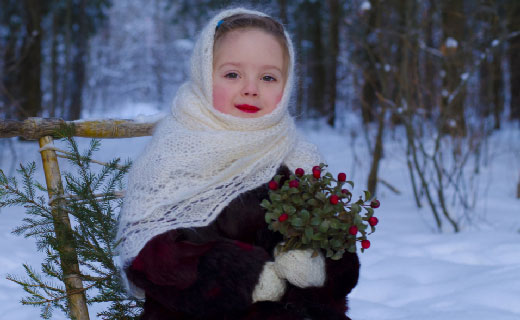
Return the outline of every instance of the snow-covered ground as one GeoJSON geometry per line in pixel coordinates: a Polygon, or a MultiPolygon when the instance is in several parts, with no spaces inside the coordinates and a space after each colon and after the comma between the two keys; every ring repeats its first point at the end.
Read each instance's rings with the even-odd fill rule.
{"type": "MultiPolygon", "coordinates": [[[[491,139],[491,160],[481,173],[482,192],[473,213],[474,221],[457,234],[449,232],[439,233],[435,231],[431,213],[428,208],[417,209],[409,185],[408,172],[403,157],[403,148],[396,139],[387,141],[385,157],[380,167],[380,176],[402,192],[398,195],[379,185],[378,197],[383,205],[376,211],[380,222],[376,232],[369,236],[373,246],[360,255],[362,265],[359,283],[350,296],[350,317],[356,320],[386,319],[417,320],[441,319],[472,320],[494,319],[505,320],[520,319],[520,200],[515,198],[516,185],[520,168],[520,130],[516,127],[499,133],[491,139]]],[[[18,304],[24,293],[19,286],[5,279],[6,274],[23,275],[21,264],[26,263],[37,267],[42,254],[36,251],[33,241],[13,235],[9,232],[22,221],[23,211],[19,207],[0,211],[0,319],[32,320],[39,317],[39,309],[18,304]]],[[[319,145],[331,172],[345,171],[357,184],[354,193],[363,191],[369,164],[366,148],[359,135],[355,141],[349,131],[324,128],[318,123],[306,123],[304,132],[310,140],[319,145]]],[[[125,140],[105,140],[96,158],[106,161],[116,156],[134,158],[150,138],[136,138],[125,140]]],[[[16,162],[36,160],[41,171],[37,143],[15,142],[18,156],[16,162]]],[[[0,156],[0,168],[8,170],[11,164],[8,150],[2,150],[0,156]]],[[[53,319],[65,319],[57,311],[53,319]]],[[[96,310],[92,309],[90,318],[94,319],[96,310]]],[[[82,144],[89,139],[80,139],[82,144]]]]}

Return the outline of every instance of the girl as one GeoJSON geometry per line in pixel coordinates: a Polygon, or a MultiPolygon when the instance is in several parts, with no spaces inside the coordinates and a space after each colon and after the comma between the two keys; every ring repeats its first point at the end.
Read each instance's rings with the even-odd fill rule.
{"type": "Polygon", "coordinates": [[[288,106],[294,81],[294,54],[292,44],[282,25],[263,13],[242,9],[222,11],[212,19],[202,32],[195,46],[191,62],[191,79],[181,87],[173,103],[172,114],[161,121],[150,144],[133,166],[119,224],[120,254],[131,292],[137,297],[146,298],[143,319],[346,319],[346,296],[357,283],[359,267],[358,255],[346,253],[340,261],[326,260],[321,254],[312,259],[310,250],[294,250],[277,255],[272,251],[282,239],[281,234],[269,231],[259,202],[268,197],[267,184],[275,174],[283,174],[287,180],[291,170],[301,167],[308,171],[321,161],[316,147],[304,141],[297,133],[288,106]]]}

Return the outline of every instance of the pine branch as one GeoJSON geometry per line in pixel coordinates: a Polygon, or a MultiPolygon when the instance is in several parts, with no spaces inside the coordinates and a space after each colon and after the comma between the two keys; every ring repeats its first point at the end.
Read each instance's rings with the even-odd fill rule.
{"type": "MultiPolygon", "coordinates": [[[[109,163],[87,158],[83,156],[77,157],[74,153],[63,150],[51,145],[47,145],[37,150],[40,152],[48,150],[54,150],[52,151],[63,153],[63,155],[59,154],[57,154],[58,157],[70,160],[76,163],[77,162],[86,161],[98,164],[104,166],[108,166],[111,164],[109,163]]],[[[116,166],[121,169],[124,167],[120,166],[116,166]]]]}

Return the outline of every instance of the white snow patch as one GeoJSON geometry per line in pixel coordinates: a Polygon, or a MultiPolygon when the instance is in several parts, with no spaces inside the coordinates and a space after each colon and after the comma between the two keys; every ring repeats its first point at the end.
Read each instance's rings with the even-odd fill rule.
{"type": "Polygon", "coordinates": [[[362,11],[369,11],[371,9],[371,5],[369,1],[365,1],[361,4],[360,9],[362,11]]]}
{"type": "Polygon", "coordinates": [[[445,44],[447,48],[456,48],[458,47],[458,43],[457,40],[451,37],[449,37],[445,40],[445,44]]]}

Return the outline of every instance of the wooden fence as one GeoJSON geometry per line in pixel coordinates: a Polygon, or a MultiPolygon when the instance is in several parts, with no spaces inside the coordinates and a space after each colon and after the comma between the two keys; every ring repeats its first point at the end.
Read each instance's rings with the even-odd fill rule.
{"type": "Polygon", "coordinates": [[[23,121],[9,120],[0,120],[0,138],[21,137],[27,140],[38,140],[45,175],[49,198],[52,210],[55,234],[56,238],[63,244],[59,249],[61,265],[64,277],[64,282],[69,302],[71,315],[78,320],[90,320],[87,306],[85,292],[79,268],[77,252],[68,239],[72,239],[72,231],[68,213],[60,209],[64,205],[60,202],[66,201],[63,196],[64,190],[56,152],[53,148],[53,135],[64,125],[68,125],[74,129],[74,136],[96,138],[125,138],[147,136],[151,135],[156,123],[147,123],[118,119],[108,119],[85,121],[65,121],[61,119],[29,118],[23,121]]]}

